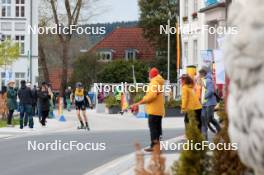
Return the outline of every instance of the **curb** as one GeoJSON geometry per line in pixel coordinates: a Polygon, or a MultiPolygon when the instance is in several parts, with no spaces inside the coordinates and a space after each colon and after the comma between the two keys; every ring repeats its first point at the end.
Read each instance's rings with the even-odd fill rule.
{"type": "Polygon", "coordinates": [[[110,162],[84,174],[85,175],[95,175],[93,174],[100,175],[117,175],[123,172],[124,172],[134,166],[135,162],[134,161],[135,157],[135,153],[130,153],[132,154],[129,154],[117,159],[110,162]]]}
{"type": "MultiPolygon", "coordinates": [[[[131,154],[126,155],[114,160],[107,163],[86,173],[83,175],[95,175],[93,174],[100,175],[120,175],[120,174],[125,172],[132,168],[135,164],[135,153],[131,153],[131,154]]],[[[181,136],[167,140],[165,141],[170,143],[181,142],[179,141],[185,140],[185,136],[183,135],[181,136]]]]}

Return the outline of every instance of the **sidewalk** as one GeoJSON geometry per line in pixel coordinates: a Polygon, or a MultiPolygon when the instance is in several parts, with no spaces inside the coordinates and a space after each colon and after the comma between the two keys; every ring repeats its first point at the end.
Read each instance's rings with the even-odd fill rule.
{"type": "MultiPolygon", "coordinates": [[[[84,175],[95,175],[93,174],[100,175],[133,175],[135,174],[136,162],[136,153],[132,153],[112,161],[89,172],[88,172],[84,175]]],[[[175,161],[179,159],[180,153],[179,155],[179,151],[163,151],[163,152],[162,156],[165,158],[166,172],[170,172],[171,171],[171,167],[175,161]]],[[[151,153],[146,153],[142,150],[144,154],[144,161],[145,169],[147,169],[151,161],[151,153]]],[[[180,136],[180,137],[175,138],[165,141],[170,144],[173,143],[177,143],[185,141],[185,137],[184,136],[180,136]]]]}
{"type": "Polygon", "coordinates": [[[34,128],[32,129],[30,129],[27,125],[24,129],[20,129],[18,124],[14,127],[10,127],[0,128],[0,139],[7,138],[12,138],[20,136],[34,135],[48,133],[54,132],[58,132],[70,130],[74,127],[74,122],[71,121],[61,122],[57,119],[59,118],[51,119],[47,119],[47,126],[43,127],[39,122],[39,119],[36,117],[34,117],[34,128]]]}
{"type": "MultiPolygon", "coordinates": [[[[112,130],[110,131],[117,130],[115,131],[126,130],[148,130],[148,122],[146,118],[136,118],[133,114],[129,113],[124,113],[124,115],[118,114],[104,114],[98,113],[97,114],[95,110],[90,110],[87,112],[90,125],[92,131],[105,131],[112,130]]],[[[181,116],[181,118],[164,118],[162,122],[163,128],[164,129],[173,129],[177,128],[182,129],[184,128],[184,120],[181,116]]]]}

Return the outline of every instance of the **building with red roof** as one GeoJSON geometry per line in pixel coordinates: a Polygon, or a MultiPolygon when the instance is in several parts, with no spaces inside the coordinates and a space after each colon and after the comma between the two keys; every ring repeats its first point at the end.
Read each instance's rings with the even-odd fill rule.
{"type": "Polygon", "coordinates": [[[91,49],[90,52],[94,52],[100,55],[101,60],[104,61],[110,61],[118,59],[133,60],[133,59],[142,60],[149,60],[154,59],[156,55],[156,51],[155,49],[148,40],[144,38],[143,33],[143,29],[141,28],[135,27],[131,27],[129,28],[118,28],[109,34],[91,49]]]}
{"type": "MultiPolygon", "coordinates": [[[[106,61],[104,62],[120,59],[131,60],[135,59],[145,61],[150,61],[156,57],[156,52],[155,48],[151,45],[149,41],[143,37],[143,29],[136,27],[132,27],[128,28],[118,28],[109,34],[94,46],[90,50],[89,52],[93,52],[99,54],[102,61],[106,61]]],[[[61,68],[51,68],[49,71],[50,82],[52,85],[53,90],[58,91],[60,87],[62,72],[61,68]]],[[[69,69],[68,78],[70,78],[74,70],[69,69]]]]}

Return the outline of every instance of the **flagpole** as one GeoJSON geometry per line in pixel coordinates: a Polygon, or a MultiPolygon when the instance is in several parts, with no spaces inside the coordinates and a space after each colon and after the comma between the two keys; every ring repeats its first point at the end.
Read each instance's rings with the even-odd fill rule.
{"type": "Polygon", "coordinates": [[[178,87],[180,87],[180,80],[179,82],[180,75],[180,71],[181,55],[181,45],[180,38],[180,34],[179,15],[177,18],[176,26],[177,34],[176,41],[177,45],[176,43],[177,57],[177,61],[176,59],[177,63],[176,65],[177,77],[178,87]]]}
{"type": "Polygon", "coordinates": [[[169,12],[168,25],[168,30],[169,28],[168,33],[168,42],[167,47],[168,45],[167,52],[168,52],[167,55],[168,59],[167,57],[168,61],[167,59],[167,80],[169,84],[170,80],[170,24],[171,16],[171,12],[169,12]]]}

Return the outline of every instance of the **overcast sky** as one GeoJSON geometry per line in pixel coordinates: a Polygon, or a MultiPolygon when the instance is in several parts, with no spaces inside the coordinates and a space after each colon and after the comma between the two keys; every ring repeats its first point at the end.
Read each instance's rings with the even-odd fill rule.
{"type": "Polygon", "coordinates": [[[126,21],[133,21],[138,20],[139,16],[139,13],[138,0],[101,0],[95,5],[97,6],[93,8],[96,12],[96,13],[95,17],[91,18],[90,21],[92,23],[102,23],[107,22],[126,21]]]}

